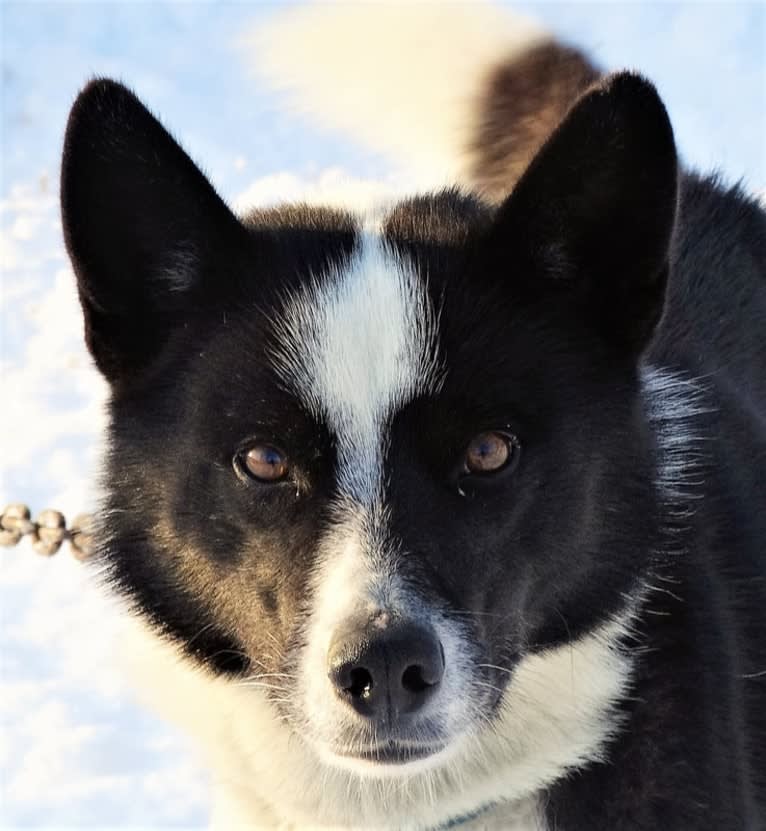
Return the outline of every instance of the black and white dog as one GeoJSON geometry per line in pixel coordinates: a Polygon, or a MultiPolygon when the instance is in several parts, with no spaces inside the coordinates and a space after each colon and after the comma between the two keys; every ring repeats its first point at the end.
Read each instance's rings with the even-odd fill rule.
{"type": "Polygon", "coordinates": [[[504,53],[487,53],[463,116],[463,188],[418,195],[361,217],[347,210],[290,205],[236,218],[193,162],[128,89],[107,79],[90,82],[71,110],[63,158],[62,201],[66,241],[78,279],[88,346],[112,389],[101,548],[113,584],[151,635],[144,673],[164,694],[165,707],[201,739],[216,774],[220,828],[524,829],[571,831],[764,829],[766,822],[766,219],[759,205],[735,188],[679,170],[669,118],[652,84],[632,73],[601,77],[581,54],[537,35],[504,53]]]}

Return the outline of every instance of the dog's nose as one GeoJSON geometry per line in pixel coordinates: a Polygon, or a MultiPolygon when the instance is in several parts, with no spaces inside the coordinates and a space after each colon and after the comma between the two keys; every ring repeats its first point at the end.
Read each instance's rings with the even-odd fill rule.
{"type": "Polygon", "coordinates": [[[338,694],[361,715],[378,720],[397,721],[401,716],[413,714],[423,707],[439,686],[445,670],[443,649],[434,631],[419,624],[400,622],[382,627],[379,622],[373,621],[362,625],[346,627],[333,638],[328,654],[329,677],[338,694]]]}

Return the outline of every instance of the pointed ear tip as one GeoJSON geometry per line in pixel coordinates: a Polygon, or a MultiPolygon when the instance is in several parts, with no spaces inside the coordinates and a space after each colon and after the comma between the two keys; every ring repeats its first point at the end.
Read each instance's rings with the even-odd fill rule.
{"type": "Polygon", "coordinates": [[[79,92],[75,100],[74,108],[81,108],[88,105],[102,103],[116,97],[123,97],[127,95],[134,97],[132,91],[124,84],[116,80],[106,77],[95,76],[89,80],[79,92]]]}
{"type": "Polygon", "coordinates": [[[97,113],[100,117],[117,109],[125,106],[126,102],[134,103],[138,101],[134,93],[127,86],[120,82],[107,77],[94,77],[81,89],[72,106],[68,120],[67,133],[76,125],[87,119],[93,114],[97,113]]]}
{"type": "Polygon", "coordinates": [[[596,87],[598,91],[613,99],[618,99],[623,103],[628,105],[635,104],[644,109],[648,106],[654,106],[658,114],[669,120],[666,107],[656,87],[649,79],[637,72],[626,70],[607,75],[596,87]]]}
{"type": "Polygon", "coordinates": [[[131,89],[121,82],[105,77],[95,77],[88,81],[79,93],[70,110],[64,134],[61,177],[62,181],[62,193],[71,166],[84,156],[90,157],[95,146],[104,144],[110,135],[124,132],[126,126],[134,123],[142,117],[145,107],[131,89]]]}
{"type": "Polygon", "coordinates": [[[607,76],[593,88],[595,106],[600,108],[605,107],[622,123],[622,128],[645,138],[652,137],[653,141],[659,141],[657,147],[664,146],[670,156],[676,157],[674,132],[669,114],[660,94],[653,83],[644,76],[634,71],[621,71],[607,76]]]}
{"type": "Polygon", "coordinates": [[[658,95],[655,86],[650,80],[640,73],[633,70],[621,70],[606,75],[600,82],[599,86],[618,92],[632,94],[641,93],[654,95],[658,95]]]}

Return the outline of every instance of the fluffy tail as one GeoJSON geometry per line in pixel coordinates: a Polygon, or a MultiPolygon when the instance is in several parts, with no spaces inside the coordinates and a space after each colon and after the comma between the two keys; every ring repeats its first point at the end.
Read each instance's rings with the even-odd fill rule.
{"type": "Polygon", "coordinates": [[[314,117],[322,126],[340,129],[374,149],[392,155],[399,164],[416,173],[417,186],[458,183],[497,201],[509,192],[537,150],[583,90],[600,75],[584,55],[557,42],[534,22],[483,2],[433,4],[315,4],[281,13],[248,37],[247,44],[256,70],[284,92],[297,109],[314,117]]]}

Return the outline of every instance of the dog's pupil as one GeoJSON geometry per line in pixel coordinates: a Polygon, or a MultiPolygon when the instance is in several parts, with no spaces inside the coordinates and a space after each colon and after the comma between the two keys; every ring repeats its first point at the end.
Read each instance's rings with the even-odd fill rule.
{"type": "Polygon", "coordinates": [[[249,450],[246,456],[246,464],[250,473],[257,478],[268,481],[277,481],[286,475],[288,467],[285,457],[280,451],[269,445],[261,444],[255,446],[249,450]]]}
{"type": "Polygon", "coordinates": [[[497,470],[506,463],[510,455],[510,449],[508,439],[503,435],[496,433],[485,433],[476,437],[469,446],[466,461],[467,468],[472,472],[489,472],[497,470]]]}

